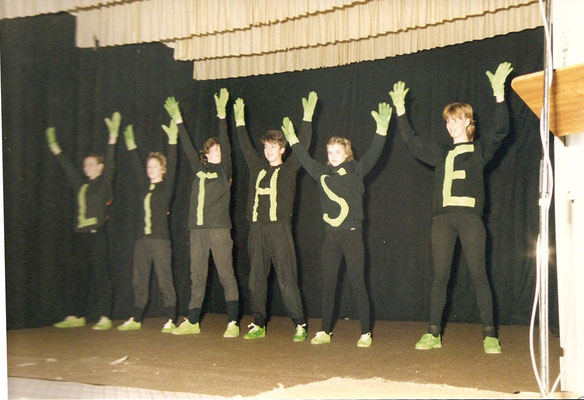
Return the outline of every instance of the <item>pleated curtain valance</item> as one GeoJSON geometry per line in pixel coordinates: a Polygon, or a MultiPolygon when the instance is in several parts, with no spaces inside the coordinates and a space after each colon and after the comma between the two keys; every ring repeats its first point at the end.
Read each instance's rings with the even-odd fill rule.
{"type": "Polygon", "coordinates": [[[490,37],[542,26],[539,1],[535,0],[135,0],[114,1],[75,0],[3,0],[2,17],[7,18],[62,11],[67,11],[76,16],[76,44],[80,47],[97,47],[152,42],[161,42],[173,48],[175,60],[193,60],[193,78],[201,80],[247,76],[337,66],[363,61],[368,61],[490,37]]]}

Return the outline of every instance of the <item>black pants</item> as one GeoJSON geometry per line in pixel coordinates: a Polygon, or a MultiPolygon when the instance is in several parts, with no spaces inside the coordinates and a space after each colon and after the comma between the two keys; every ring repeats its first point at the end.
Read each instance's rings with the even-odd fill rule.
{"type": "Polygon", "coordinates": [[[476,292],[477,301],[483,326],[490,327],[494,326],[492,296],[486,272],[485,252],[486,240],[486,233],[482,219],[478,215],[467,213],[452,213],[434,217],[432,225],[432,246],[434,273],[431,294],[431,306],[430,325],[440,327],[447,294],[447,286],[450,276],[453,254],[457,237],[460,239],[464,256],[468,266],[476,292]]]}
{"type": "Polygon", "coordinates": [[[149,288],[151,269],[153,264],[162,296],[164,308],[176,308],[176,294],[173,283],[173,279],[171,265],[171,248],[169,240],[161,239],[140,238],[135,242],[134,255],[133,282],[134,298],[134,304],[137,309],[145,309],[149,296],[149,288]]]}
{"type": "Polygon", "coordinates": [[[333,329],[332,316],[334,308],[339,269],[344,254],[353,295],[356,299],[362,334],[370,332],[370,306],[364,278],[364,247],[361,227],[352,230],[327,231],[323,244],[321,261],[322,265],[322,330],[329,334],[333,329]]]}
{"type": "Polygon", "coordinates": [[[209,252],[212,253],[214,262],[218,273],[219,278],[224,290],[225,298],[226,302],[239,300],[239,294],[233,268],[232,253],[233,242],[231,236],[230,229],[226,228],[215,228],[213,229],[195,229],[190,231],[190,258],[191,262],[190,266],[191,276],[191,295],[189,305],[189,309],[201,308],[204,299],[209,266],[209,252]]]}
{"type": "MultiPolygon", "coordinates": [[[[89,279],[88,285],[80,285],[84,293],[76,293],[71,296],[74,302],[79,304],[75,315],[80,316],[85,316],[88,321],[97,321],[102,316],[111,317],[113,297],[113,287],[110,268],[108,245],[108,239],[106,228],[103,226],[89,233],[76,233],[77,244],[80,255],[84,261],[79,266],[90,271],[80,271],[79,275],[89,279]]],[[[66,287],[71,288],[76,288],[79,282],[73,282],[66,287]]]]}
{"type": "Polygon", "coordinates": [[[251,270],[249,278],[249,286],[251,291],[254,316],[254,323],[259,326],[265,326],[266,311],[267,283],[272,261],[276,272],[279,286],[286,309],[296,325],[305,323],[300,293],[297,280],[297,265],[294,244],[289,223],[276,223],[272,224],[251,224],[248,236],[248,250],[251,266],[251,270]]]}

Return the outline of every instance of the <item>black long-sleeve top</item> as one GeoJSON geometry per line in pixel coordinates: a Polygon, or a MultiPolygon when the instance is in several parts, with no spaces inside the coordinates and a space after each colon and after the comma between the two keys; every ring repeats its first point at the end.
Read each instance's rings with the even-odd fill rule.
{"type": "Polygon", "coordinates": [[[305,147],[298,143],[292,146],[293,151],[302,165],[318,184],[320,197],[320,203],[326,230],[344,230],[362,227],[362,222],[364,217],[363,208],[364,185],[363,178],[369,172],[380,156],[387,136],[375,134],[369,148],[360,161],[353,160],[344,162],[335,167],[319,163],[311,158],[305,147]]]}
{"type": "MultiPolygon", "coordinates": [[[[296,189],[296,178],[300,165],[295,155],[291,154],[285,162],[277,166],[270,166],[268,161],[253,148],[245,125],[237,127],[239,141],[250,173],[247,210],[247,216],[250,223],[262,223],[289,222],[293,211],[293,206],[296,189]]],[[[312,123],[308,121],[303,121],[298,138],[305,147],[310,145],[312,134],[312,123]]]]}
{"type": "Polygon", "coordinates": [[[111,203],[113,199],[113,187],[112,185],[115,167],[114,159],[115,151],[115,144],[108,144],[106,150],[104,162],[104,168],[101,175],[94,179],[89,179],[74,168],[70,160],[61,152],[57,157],[72,185],[76,193],[77,200],[76,205],[76,211],[74,227],[75,231],[82,233],[94,230],[102,226],[107,219],[107,205],[111,203]]]}
{"type": "Polygon", "coordinates": [[[144,167],[141,162],[136,149],[129,151],[133,169],[135,174],[138,187],[138,194],[141,201],[141,205],[138,219],[136,222],[136,238],[143,237],[157,239],[170,239],[168,220],[168,212],[173,191],[177,157],[177,148],[176,144],[169,144],[168,148],[166,174],[161,182],[155,183],[150,183],[144,167]]]}
{"type": "Polygon", "coordinates": [[[398,127],[400,135],[407,145],[412,155],[421,161],[435,168],[433,183],[432,212],[433,216],[450,213],[471,213],[482,216],[485,201],[483,171],[487,163],[493,158],[494,154],[509,131],[509,117],[506,102],[496,103],[493,124],[480,135],[476,140],[462,143],[452,144],[443,148],[433,141],[417,135],[411,127],[405,114],[398,117],[398,127]]]}
{"type": "Polygon", "coordinates": [[[188,225],[188,229],[231,228],[231,221],[229,212],[230,202],[230,184],[232,172],[231,155],[231,148],[227,134],[227,125],[225,119],[219,119],[219,137],[221,152],[221,164],[203,164],[190,139],[188,132],[182,123],[178,124],[180,140],[183,149],[195,174],[192,186],[190,201],[190,207],[188,225]]]}

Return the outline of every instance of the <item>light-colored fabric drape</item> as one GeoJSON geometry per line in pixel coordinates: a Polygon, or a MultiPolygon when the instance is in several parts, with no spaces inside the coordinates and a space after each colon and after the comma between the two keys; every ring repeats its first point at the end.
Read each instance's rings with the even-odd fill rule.
{"type": "Polygon", "coordinates": [[[534,28],[541,25],[538,3],[533,3],[523,7],[514,7],[496,12],[463,19],[459,19],[425,27],[390,33],[371,38],[312,47],[308,47],[257,55],[199,60],[194,62],[194,78],[200,80],[267,74],[298,70],[337,66],[356,62],[373,60],[430,49],[447,45],[481,39],[520,30],[534,28]]]}
{"type": "Polygon", "coordinates": [[[474,16],[478,16],[521,5],[538,2],[533,0],[508,0],[483,2],[479,1],[455,0],[444,2],[444,6],[437,10],[431,10],[432,3],[437,4],[436,0],[374,0],[364,3],[360,3],[329,13],[319,13],[267,25],[251,26],[245,29],[208,35],[199,35],[184,39],[178,39],[174,42],[175,58],[181,60],[192,60],[236,56],[255,55],[311,46],[315,46],[375,37],[389,33],[425,27],[474,16]],[[426,12],[416,12],[423,9],[426,12]]]}
{"type": "Polygon", "coordinates": [[[102,7],[106,5],[110,5],[116,3],[122,3],[128,0],[0,0],[0,19],[24,17],[33,16],[43,14],[62,12],[70,12],[83,9],[88,9],[94,7],[102,7]]]}
{"type": "Polygon", "coordinates": [[[199,35],[206,35],[229,31],[237,31],[259,25],[264,25],[317,13],[329,12],[353,4],[368,0],[150,0],[130,2],[113,7],[109,7],[79,11],[75,13],[77,21],[76,43],[78,47],[94,47],[94,37],[99,41],[99,46],[105,46],[158,41],[167,41],[199,35]]]}
{"type": "Polygon", "coordinates": [[[174,49],[174,57],[178,60],[193,60],[194,79],[204,80],[274,73],[336,66],[363,61],[368,61],[480,39],[541,26],[538,0],[100,0],[0,0],[2,19],[50,12],[67,11],[76,16],[76,42],[79,47],[109,46],[150,42],[162,42],[174,49]]]}

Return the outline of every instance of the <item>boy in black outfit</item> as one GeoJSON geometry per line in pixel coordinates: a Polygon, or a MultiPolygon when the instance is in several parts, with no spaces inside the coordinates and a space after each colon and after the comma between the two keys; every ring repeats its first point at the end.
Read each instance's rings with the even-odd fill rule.
{"type": "MultiPolygon", "coordinates": [[[[113,196],[114,156],[121,118],[119,113],[115,112],[110,119],[105,119],[109,132],[109,139],[106,152],[105,161],[102,155],[90,154],[83,159],[83,171],[85,176],[81,176],[75,169],[69,159],[63,155],[60,147],[57,141],[54,127],[50,127],[45,131],[49,148],[59,161],[77,194],[76,220],[75,229],[78,249],[85,253],[84,259],[88,260],[90,271],[90,284],[87,302],[83,301],[84,315],[91,321],[100,319],[92,328],[96,330],[106,330],[112,327],[111,317],[113,294],[113,287],[110,270],[107,232],[104,225],[107,221],[107,206],[112,202],[113,196]]],[[[52,324],[58,328],[84,327],[87,319],[83,316],[69,315],[62,321],[52,324]]]]}
{"type": "MultiPolygon", "coordinates": [[[[250,225],[248,237],[248,250],[251,267],[249,282],[252,298],[254,314],[254,322],[249,325],[250,331],[244,335],[244,339],[253,339],[265,337],[267,282],[272,262],[273,262],[284,303],[296,327],[293,341],[300,342],[306,339],[306,324],[297,279],[297,265],[290,220],[292,214],[296,185],[296,178],[300,165],[293,154],[284,163],[282,157],[285,151],[286,141],[281,131],[274,130],[268,131],[262,138],[265,157],[261,157],[254,149],[250,141],[245,125],[243,99],[237,99],[234,105],[234,111],[239,140],[250,174],[248,197],[248,210],[247,214],[250,225]]],[[[308,99],[303,99],[304,116],[300,135],[300,139],[306,147],[310,144],[312,133],[312,117],[317,100],[316,92],[310,92],[308,99]]]]}

